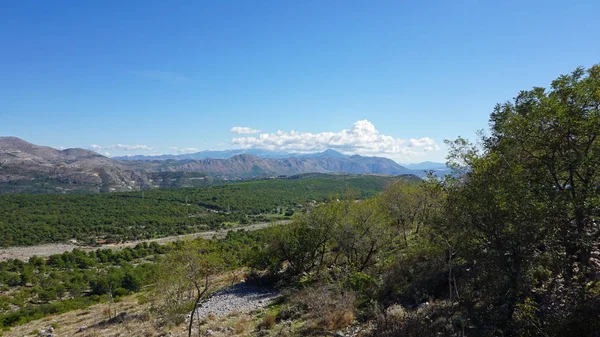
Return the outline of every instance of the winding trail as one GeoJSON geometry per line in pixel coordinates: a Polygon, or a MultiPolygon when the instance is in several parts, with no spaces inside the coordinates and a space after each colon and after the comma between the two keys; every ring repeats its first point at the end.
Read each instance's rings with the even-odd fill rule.
{"type": "Polygon", "coordinates": [[[18,259],[26,261],[32,256],[49,257],[50,255],[59,254],[77,249],[85,251],[94,251],[100,249],[108,249],[119,250],[128,247],[133,247],[142,242],[155,242],[159,244],[164,244],[171,242],[187,239],[201,238],[208,239],[215,237],[220,238],[225,237],[229,231],[238,231],[240,230],[251,231],[263,229],[269,226],[282,225],[288,224],[292,220],[280,220],[282,221],[260,223],[239,227],[230,228],[221,230],[216,230],[206,231],[189,234],[173,236],[144,240],[133,241],[115,244],[107,244],[99,246],[83,246],[70,243],[58,243],[37,245],[33,246],[17,247],[0,248],[0,262],[12,259],[18,259]]]}

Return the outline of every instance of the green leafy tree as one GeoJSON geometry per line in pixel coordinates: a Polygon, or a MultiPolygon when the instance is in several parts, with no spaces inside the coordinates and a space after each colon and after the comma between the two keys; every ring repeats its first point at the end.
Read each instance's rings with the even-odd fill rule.
{"type": "Polygon", "coordinates": [[[348,271],[353,271],[362,272],[376,262],[379,254],[384,250],[389,248],[393,244],[398,232],[392,225],[388,215],[383,208],[380,199],[369,199],[357,203],[351,202],[347,204],[345,212],[339,214],[341,218],[337,222],[333,237],[337,249],[337,253],[334,259],[334,264],[344,264],[348,267],[348,271]],[[346,263],[341,262],[339,256],[342,256],[346,263]]]}
{"type": "Polygon", "coordinates": [[[593,313],[600,303],[588,286],[591,254],[599,239],[600,196],[600,65],[586,69],[580,68],[553,81],[550,89],[538,88],[520,92],[514,101],[497,105],[490,118],[491,136],[482,136],[480,147],[461,139],[451,143],[451,160],[460,171],[461,177],[451,180],[445,232],[460,232],[467,243],[460,255],[471,263],[470,295],[471,303],[486,303],[471,310],[477,312],[478,324],[495,326],[502,335],[587,335],[595,329],[583,321],[598,322],[598,315],[593,313]],[[550,270],[552,277],[540,278],[550,270]],[[573,312],[588,312],[584,315],[573,315],[573,312]]]}
{"type": "Polygon", "coordinates": [[[287,270],[288,274],[295,276],[304,273],[308,273],[320,268],[323,264],[325,256],[330,246],[333,233],[337,223],[340,219],[340,213],[343,209],[343,204],[331,202],[329,205],[320,207],[316,209],[311,213],[301,217],[286,226],[280,226],[273,229],[273,236],[270,247],[267,253],[278,257],[278,263],[274,265],[274,273],[278,272],[280,267],[284,262],[288,264],[287,270]]]}
{"type": "Polygon", "coordinates": [[[390,216],[394,221],[398,229],[402,234],[406,245],[408,246],[408,235],[412,233],[418,233],[421,226],[426,220],[429,210],[428,196],[425,192],[425,189],[419,184],[406,182],[401,180],[397,180],[384,191],[382,201],[390,216]]]}
{"type": "Polygon", "coordinates": [[[600,200],[599,196],[600,173],[600,64],[587,69],[579,68],[570,74],[561,76],[552,82],[551,89],[538,88],[520,92],[515,101],[496,106],[491,118],[492,134],[486,141],[486,146],[491,153],[511,152],[513,156],[506,159],[512,164],[522,170],[529,187],[538,201],[543,203],[549,216],[544,220],[554,236],[555,244],[561,246],[566,260],[564,264],[564,277],[570,282],[577,272],[584,274],[588,271],[591,251],[600,236],[600,228],[597,224],[600,214],[600,200]]]}
{"type": "Polygon", "coordinates": [[[225,268],[222,252],[216,251],[214,247],[205,241],[184,241],[178,248],[169,253],[161,263],[157,275],[157,281],[155,285],[155,292],[163,308],[178,315],[181,310],[186,310],[191,304],[191,312],[187,335],[191,337],[194,317],[198,305],[212,285],[213,278],[217,273],[225,268]]]}

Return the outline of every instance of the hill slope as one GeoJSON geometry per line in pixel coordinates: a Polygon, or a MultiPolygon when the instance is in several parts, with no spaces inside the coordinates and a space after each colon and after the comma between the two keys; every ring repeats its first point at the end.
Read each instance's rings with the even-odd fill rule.
{"type": "Polygon", "coordinates": [[[161,161],[127,161],[122,163],[130,167],[141,169],[148,172],[198,172],[210,175],[216,175],[230,177],[254,177],[268,175],[292,175],[304,173],[338,173],[361,174],[379,174],[392,175],[411,174],[415,172],[406,168],[387,158],[375,157],[365,157],[356,155],[351,157],[313,156],[282,158],[261,158],[247,154],[239,154],[227,159],[209,159],[177,161],[173,160],[161,161]]]}
{"type": "Polygon", "coordinates": [[[35,145],[15,137],[0,137],[0,193],[29,192],[89,192],[138,190],[142,187],[149,185],[147,177],[115,161],[91,151],[80,149],[73,149],[59,150],[49,147],[35,145]]]}
{"type": "Polygon", "coordinates": [[[376,157],[348,156],[332,150],[316,154],[300,155],[282,158],[266,157],[261,158],[247,153],[239,153],[227,159],[147,160],[117,160],[105,157],[95,152],[82,149],[73,149],[59,150],[49,147],[35,145],[15,137],[0,137],[0,193],[80,193],[134,191],[155,187],[194,187],[212,184],[217,179],[249,179],[284,175],[288,176],[309,173],[334,173],[390,175],[417,174],[421,172],[408,169],[387,158],[376,157]]]}

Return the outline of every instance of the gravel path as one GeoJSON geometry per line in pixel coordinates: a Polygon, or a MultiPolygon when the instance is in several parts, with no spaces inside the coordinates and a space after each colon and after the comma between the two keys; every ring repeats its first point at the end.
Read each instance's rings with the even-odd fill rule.
{"type": "Polygon", "coordinates": [[[144,242],[156,242],[159,244],[181,240],[201,237],[207,239],[213,238],[215,236],[220,237],[224,237],[228,231],[236,231],[242,229],[248,231],[259,230],[274,225],[283,225],[289,223],[289,219],[268,223],[260,223],[216,231],[206,231],[183,235],[173,236],[146,240],[134,241],[116,244],[108,244],[96,247],[86,246],[81,246],[69,243],[64,243],[46,244],[33,246],[17,247],[0,248],[0,262],[12,259],[18,259],[26,261],[32,256],[47,257],[56,254],[61,254],[68,251],[71,251],[76,248],[85,251],[94,251],[100,249],[108,249],[119,250],[128,247],[133,247],[139,243],[144,242]]]}
{"type": "Polygon", "coordinates": [[[236,312],[241,312],[245,313],[260,309],[268,305],[278,296],[278,292],[271,288],[267,288],[246,284],[242,282],[232,286],[225,288],[214,293],[199,305],[196,312],[198,317],[205,317],[211,313],[218,317],[226,316],[231,313],[236,312]]]}

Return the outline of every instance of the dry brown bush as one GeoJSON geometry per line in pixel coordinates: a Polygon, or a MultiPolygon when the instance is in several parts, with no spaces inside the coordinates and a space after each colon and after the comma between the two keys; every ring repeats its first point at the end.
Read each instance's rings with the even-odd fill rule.
{"type": "Polygon", "coordinates": [[[280,313],[280,319],[286,319],[305,315],[307,319],[313,319],[315,324],[314,328],[329,330],[337,330],[345,327],[349,325],[354,321],[356,312],[356,297],[354,292],[346,290],[334,285],[324,285],[310,288],[301,291],[297,293],[290,298],[289,303],[280,313]]]}
{"type": "Polygon", "coordinates": [[[273,328],[275,326],[276,322],[276,316],[272,313],[267,313],[263,318],[261,322],[258,324],[257,328],[260,329],[264,329],[269,330],[273,328]]]}
{"type": "Polygon", "coordinates": [[[460,335],[462,327],[461,321],[457,315],[457,308],[455,304],[449,303],[444,301],[440,301],[425,305],[418,309],[409,311],[398,305],[390,306],[386,311],[381,313],[377,320],[378,329],[374,335],[380,337],[410,337],[433,336],[456,336],[460,335]]]}
{"type": "Polygon", "coordinates": [[[248,329],[250,322],[248,318],[244,316],[245,317],[242,317],[235,323],[233,327],[234,329],[234,333],[237,334],[241,334],[245,332],[248,329]]]}
{"type": "Polygon", "coordinates": [[[328,330],[337,330],[348,326],[352,324],[355,319],[354,313],[350,311],[333,311],[325,318],[324,322],[328,323],[328,330]]]}

